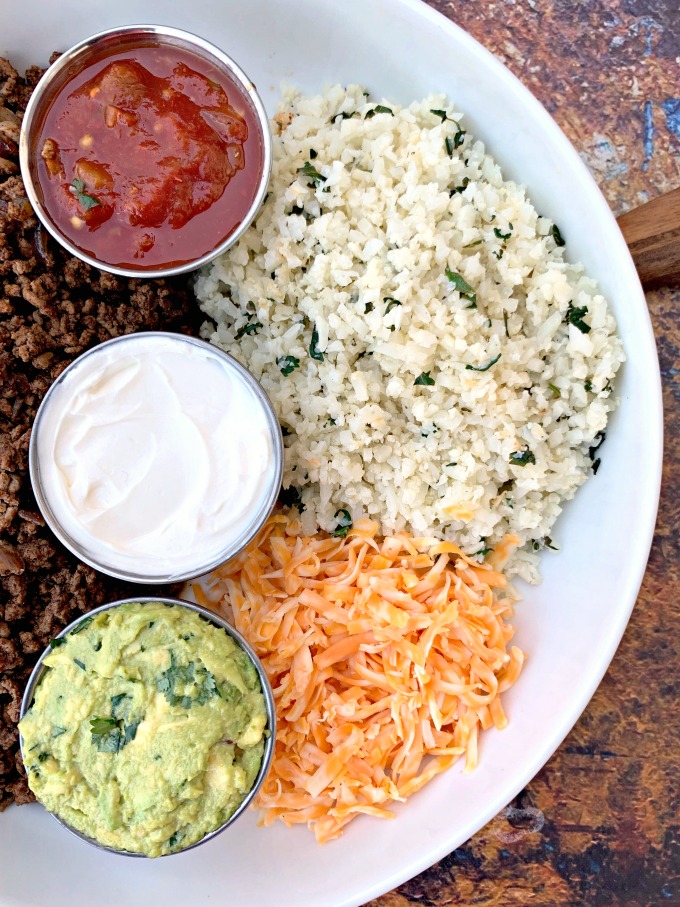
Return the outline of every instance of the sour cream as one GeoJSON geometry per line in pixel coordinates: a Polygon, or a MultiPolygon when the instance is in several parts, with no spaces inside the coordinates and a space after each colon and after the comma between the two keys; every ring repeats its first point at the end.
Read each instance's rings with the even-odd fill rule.
{"type": "Polygon", "coordinates": [[[233,555],[256,533],[273,506],[280,482],[282,444],[276,420],[264,392],[243,367],[208,344],[172,334],[149,333],[116,338],[84,354],[66,370],[49,391],[38,414],[32,439],[31,473],[37,498],[46,519],[60,539],[83,559],[111,574],[149,582],[193,577],[233,555]]]}

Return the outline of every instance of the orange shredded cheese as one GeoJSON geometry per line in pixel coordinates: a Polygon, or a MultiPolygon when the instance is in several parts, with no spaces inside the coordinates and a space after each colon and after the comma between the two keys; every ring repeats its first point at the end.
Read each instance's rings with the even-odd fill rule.
{"type": "MultiPolygon", "coordinates": [[[[476,766],[479,729],[507,726],[499,696],[518,679],[524,654],[508,644],[514,632],[508,621],[513,606],[498,555],[492,568],[466,556],[451,542],[400,535],[380,539],[376,523],[360,520],[344,539],[302,536],[299,521],[276,514],[243,554],[215,572],[206,587],[193,586],[197,600],[223,613],[251,643],[264,664],[275,695],[278,728],[272,767],[256,801],[267,825],[279,818],[287,824],[308,823],[320,843],[335,837],[359,814],[393,818],[389,805],[403,800],[464,755],[466,772],[476,766]]],[[[505,550],[511,550],[516,538],[504,539],[505,550]]]]}

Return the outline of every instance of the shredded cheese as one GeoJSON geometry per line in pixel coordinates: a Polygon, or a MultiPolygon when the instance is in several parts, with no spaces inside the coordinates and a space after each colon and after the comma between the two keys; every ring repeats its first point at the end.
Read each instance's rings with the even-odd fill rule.
{"type": "Polygon", "coordinates": [[[251,643],[264,664],[274,692],[278,723],[273,765],[257,799],[266,826],[279,818],[287,824],[308,823],[320,844],[335,837],[359,814],[393,818],[390,804],[401,802],[464,755],[466,772],[476,767],[479,730],[508,724],[499,697],[518,679],[524,653],[508,644],[514,632],[508,621],[515,598],[500,569],[518,539],[507,536],[491,567],[464,555],[453,543],[401,535],[380,539],[377,524],[367,520],[357,523],[344,539],[302,536],[299,521],[278,515],[272,516],[256,540],[241,555],[214,573],[206,587],[193,585],[197,600],[224,614],[251,643]]]}

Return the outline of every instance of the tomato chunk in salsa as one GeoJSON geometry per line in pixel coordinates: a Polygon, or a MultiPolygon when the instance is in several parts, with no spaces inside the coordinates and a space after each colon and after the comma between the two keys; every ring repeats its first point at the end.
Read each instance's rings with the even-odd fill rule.
{"type": "Polygon", "coordinates": [[[37,140],[39,182],[44,205],[56,226],[75,246],[103,263],[145,269],[184,263],[211,252],[242,223],[256,195],[261,177],[263,156],[262,137],[256,112],[244,89],[207,60],[181,47],[155,45],[134,47],[89,64],[64,86],[45,115],[37,140]]]}

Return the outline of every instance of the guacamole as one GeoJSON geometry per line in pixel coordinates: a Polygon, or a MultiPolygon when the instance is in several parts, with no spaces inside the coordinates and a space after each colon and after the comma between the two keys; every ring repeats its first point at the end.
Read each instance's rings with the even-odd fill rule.
{"type": "Polygon", "coordinates": [[[266,716],[265,702],[256,668],[249,657],[225,631],[188,609],[158,602],[125,604],[83,619],[66,637],[55,640],[44,663],[48,668],[36,690],[34,702],[20,723],[22,750],[30,788],[45,807],[75,829],[106,846],[154,857],[186,848],[224,823],[236,810],[254,784],[263,757],[266,716]]]}

